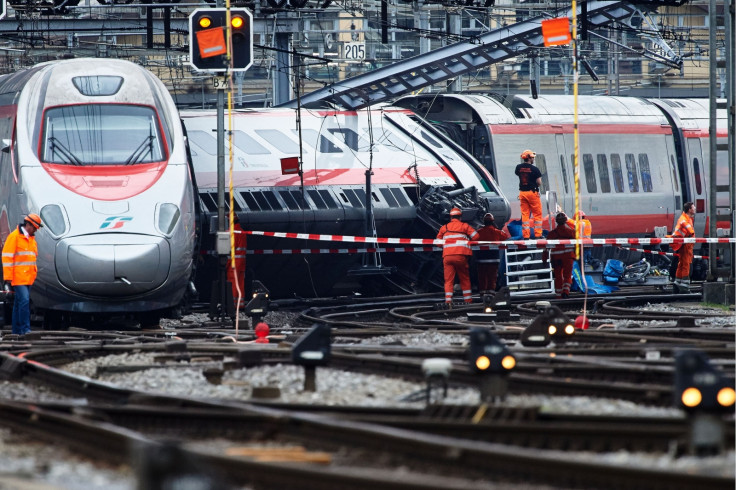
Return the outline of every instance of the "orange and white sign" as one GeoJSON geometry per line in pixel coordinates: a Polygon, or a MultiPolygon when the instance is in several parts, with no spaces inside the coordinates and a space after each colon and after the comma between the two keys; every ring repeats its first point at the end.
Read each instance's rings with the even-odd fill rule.
{"type": "Polygon", "coordinates": [[[541,23],[542,33],[545,47],[569,44],[572,40],[570,32],[570,21],[568,17],[563,17],[554,19],[544,20],[541,23]]]}

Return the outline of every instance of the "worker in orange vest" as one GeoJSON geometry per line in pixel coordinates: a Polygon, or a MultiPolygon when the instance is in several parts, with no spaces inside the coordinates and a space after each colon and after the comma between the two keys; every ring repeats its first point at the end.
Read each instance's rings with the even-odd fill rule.
{"type": "MultiPolygon", "coordinates": [[[[590,239],[592,236],[592,226],[590,222],[586,217],[585,213],[581,209],[575,213],[572,223],[575,229],[580,228],[580,238],[585,239],[590,239]]],[[[590,245],[583,246],[584,252],[584,263],[593,265],[593,261],[591,247],[590,245]]]]}
{"type": "MultiPolygon", "coordinates": [[[[550,256],[553,269],[556,298],[568,298],[572,282],[572,271],[575,258],[575,244],[569,245],[558,245],[551,249],[544,249],[542,260],[545,264],[550,256]]],[[[564,213],[557,213],[555,220],[558,226],[547,234],[547,240],[575,240],[575,230],[572,224],[564,213]]]]}
{"type": "Polygon", "coordinates": [[[522,234],[525,240],[530,238],[532,225],[531,216],[533,216],[534,238],[541,238],[543,237],[542,228],[543,219],[542,212],[542,207],[539,189],[542,183],[542,176],[541,172],[534,164],[536,153],[530,150],[524,150],[521,154],[522,163],[516,166],[515,173],[519,178],[519,196],[521,212],[522,226],[522,234]]]}
{"type": "Polygon", "coordinates": [[[245,293],[244,286],[244,280],[246,265],[247,236],[240,224],[237,214],[233,217],[234,247],[234,251],[235,267],[233,268],[231,256],[228,260],[227,267],[227,281],[231,283],[234,304],[237,306],[238,296],[241,297],[241,307],[245,293]],[[238,283],[240,286],[240,295],[238,293],[238,283]]]}
{"type": "Polygon", "coordinates": [[[7,295],[11,290],[14,294],[14,300],[12,316],[12,334],[24,335],[30,332],[30,289],[37,275],[37,263],[38,249],[34,235],[39,228],[43,226],[41,219],[38,214],[30,213],[25,217],[23,222],[12,232],[8,236],[3,246],[2,255],[4,289],[7,295]]]}
{"type": "MultiPolygon", "coordinates": [[[[487,250],[480,249],[475,255],[478,278],[478,287],[480,295],[489,294],[495,291],[500,259],[500,250],[497,248],[487,250]]],[[[506,231],[499,229],[495,226],[494,217],[492,213],[486,213],[483,218],[484,226],[478,229],[477,241],[503,241],[509,239],[510,235],[506,231]]]]}
{"type": "MultiPolygon", "coordinates": [[[[685,293],[689,292],[690,282],[690,269],[693,258],[693,252],[694,244],[673,243],[672,247],[674,251],[678,252],[679,257],[674,282],[674,288],[676,293],[685,293]]],[[[683,212],[679,219],[671,236],[677,238],[687,238],[695,236],[694,223],[694,217],[696,213],[695,205],[691,202],[686,202],[683,206],[683,212]]]]}
{"type": "Polygon", "coordinates": [[[462,212],[459,208],[453,207],[450,213],[451,221],[441,227],[437,235],[437,239],[444,239],[443,252],[445,303],[451,306],[455,280],[455,276],[458,276],[462,292],[464,303],[472,303],[472,294],[468,263],[468,259],[472,254],[472,250],[468,241],[477,239],[478,232],[471,226],[461,221],[462,212]]]}

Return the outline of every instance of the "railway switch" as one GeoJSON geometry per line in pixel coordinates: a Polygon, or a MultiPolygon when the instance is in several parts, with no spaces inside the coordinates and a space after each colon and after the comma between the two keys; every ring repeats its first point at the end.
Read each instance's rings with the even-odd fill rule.
{"type": "Polygon", "coordinates": [[[304,366],[305,370],[305,374],[304,391],[316,392],[316,367],[329,364],[331,357],[331,328],[326,324],[318,323],[313,325],[309,331],[295,342],[292,348],[292,363],[304,366]]]}

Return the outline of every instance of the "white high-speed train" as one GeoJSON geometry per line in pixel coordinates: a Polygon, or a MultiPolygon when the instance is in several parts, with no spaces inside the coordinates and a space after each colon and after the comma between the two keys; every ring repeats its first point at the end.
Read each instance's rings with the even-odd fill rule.
{"type": "MultiPolygon", "coordinates": [[[[729,177],[726,110],[723,101],[719,102],[717,114],[717,173],[711,176],[709,165],[709,116],[707,99],[649,99],[630,97],[579,96],[580,200],[579,205],[591,222],[595,236],[651,236],[657,227],[671,231],[682,211],[682,204],[691,200],[696,206],[695,228],[697,236],[708,236],[710,183],[714,178],[719,188],[715,197],[720,214],[729,215],[728,189],[729,177]]],[[[510,96],[430,94],[401,98],[396,105],[410,109],[440,129],[478,159],[493,175],[511,204],[511,220],[520,219],[517,178],[513,173],[524,149],[536,151],[536,164],[543,173],[541,194],[553,190],[561,207],[571,216],[574,209],[574,178],[573,169],[574,141],[573,97],[564,95],[526,96],[510,96]]],[[[730,220],[725,216],[716,223],[721,235],[730,234],[730,220]]]]}
{"type": "Polygon", "coordinates": [[[32,308],[51,325],[60,325],[78,313],[94,316],[119,315],[140,315],[154,318],[180,306],[192,275],[195,228],[194,193],[181,122],[173,100],[163,84],[152,74],[134,63],[110,59],[74,59],[44,63],[0,78],[0,131],[2,142],[0,157],[0,237],[3,241],[29,211],[40,214],[45,226],[36,234],[39,249],[38,276],[31,290],[32,308]]]}

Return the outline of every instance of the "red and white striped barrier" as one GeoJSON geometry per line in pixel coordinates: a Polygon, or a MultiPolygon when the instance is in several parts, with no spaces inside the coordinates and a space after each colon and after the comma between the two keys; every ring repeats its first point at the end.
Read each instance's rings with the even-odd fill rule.
{"type": "MultiPolygon", "coordinates": [[[[624,247],[618,247],[625,250],[626,250],[646,253],[656,255],[679,257],[679,254],[675,253],[666,252],[650,250],[636,248],[624,247]]],[[[693,258],[702,259],[709,259],[709,256],[693,255],[693,258]]]]}

